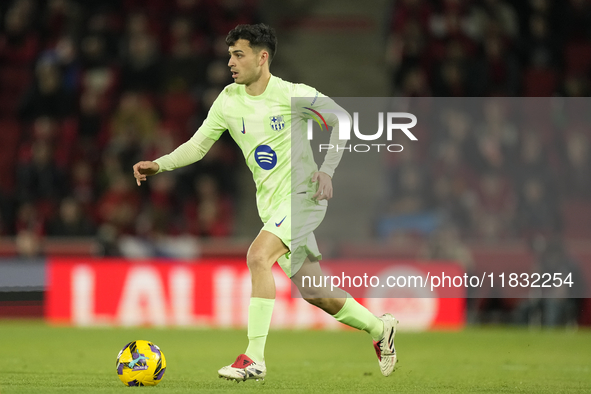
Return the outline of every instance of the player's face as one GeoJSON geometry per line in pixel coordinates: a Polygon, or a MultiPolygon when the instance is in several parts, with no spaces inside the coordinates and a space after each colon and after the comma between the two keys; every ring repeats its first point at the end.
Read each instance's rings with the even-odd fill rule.
{"type": "Polygon", "coordinates": [[[263,58],[266,51],[262,50],[256,51],[250,47],[249,41],[242,39],[238,39],[234,45],[229,47],[230,61],[229,59],[228,65],[236,83],[248,85],[258,80],[262,73],[263,58]]]}

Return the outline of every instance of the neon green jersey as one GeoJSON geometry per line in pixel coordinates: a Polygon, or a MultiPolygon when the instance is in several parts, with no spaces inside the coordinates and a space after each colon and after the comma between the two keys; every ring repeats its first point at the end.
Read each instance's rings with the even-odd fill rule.
{"type": "Polygon", "coordinates": [[[292,193],[314,191],[311,179],[314,172],[318,171],[309,142],[306,138],[306,120],[293,114],[291,102],[292,97],[314,98],[320,95],[315,89],[306,85],[287,82],[272,75],[264,92],[258,96],[252,96],[246,93],[244,85],[234,84],[228,85],[214,102],[205,121],[197,132],[216,141],[227,128],[240,148],[253,175],[257,191],[257,206],[261,218],[265,223],[269,218],[274,206],[292,193]]]}
{"type": "MultiPolygon", "coordinates": [[[[316,187],[311,180],[313,173],[318,171],[307,136],[307,127],[310,110],[331,109],[340,108],[331,99],[318,99],[325,96],[307,85],[290,83],[272,75],[264,93],[258,96],[252,96],[245,92],[245,85],[233,84],[226,86],[211,107],[206,120],[193,137],[169,154],[154,160],[159,166],[159,172],[173,170],[200,160],[224,131],[228,130],[242,151],[248,166],[252,172],[257,189],[257,205],[261,219],[266,223],[277,205],[294,193],[315,192],[316,187]]],[[[339,140],[337,116],[330,112],[324,114],[323,121],[334,127],[330,137],[331,146],[338,147],[328,151],[320,170],[332,177],[335,169],[341,158],[346,140],[339,140]]]]}

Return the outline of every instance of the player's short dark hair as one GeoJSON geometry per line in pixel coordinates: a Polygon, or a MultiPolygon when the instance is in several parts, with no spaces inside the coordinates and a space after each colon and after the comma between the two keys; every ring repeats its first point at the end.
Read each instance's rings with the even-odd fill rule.
{"type": "Polygon", "coordinates": [[[276,52],[277,44],[277,40],[275,30],[271,27],[262,23],[249,25],[247,24],[242,24],[238,25],[228,33],[225,41],[228,46],[233,46],[240,38],[249,41],[250,47],[257,50],[266,49],[269,54],[269,64],[270,64],[276,52]]]}

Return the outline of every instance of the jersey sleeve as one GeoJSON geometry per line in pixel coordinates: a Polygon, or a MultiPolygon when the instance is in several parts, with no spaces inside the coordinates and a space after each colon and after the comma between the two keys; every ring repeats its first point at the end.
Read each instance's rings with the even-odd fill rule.
{"type": "Polygon", "coordinates": [[[197,132],[202,134],[206,137],[217,141],[224,131],[228,129],[228,127],[223,115],[224,111],[224,105],[226,97],[226,90],[224,90],[216,99],[212,105],[205,120],[197,132]]]}
{"type": "Polygon", "coordinates": [[[332,178],[337,167],[342,157],[347,140],[339,140],[340,133],[339,132],[340,124],[337,115],[333,112],[324,112],[327,111],[338,111],[344,113],[349,119],[349,128],[351,124],[351,118],[349,114],[333,100],[319,92],[315,88],[302,84],[297,84],[293,92],[294,102],[297,107],[297,112],[302,113],[302,108],[307,108],[319,112],[322,116],[328,125],[332,127],[330,139],[330,144],[332,148],[327,150],[327,153],[319,171],[327,174],[332,178]]]}
{"type": "Polygon", "coordinates": [[[215,140],[206,136],[198,130],[191,139],[181,145],[171,153],[154,160],[159,166],[158,173],[169,171],[191,164],[202,159],[215,142],[215,140]]]}

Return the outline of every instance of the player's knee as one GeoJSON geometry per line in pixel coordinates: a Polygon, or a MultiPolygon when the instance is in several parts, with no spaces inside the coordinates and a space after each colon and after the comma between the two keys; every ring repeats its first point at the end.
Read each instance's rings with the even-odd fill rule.
{"type": "Polygon", "coordinates": [[[247,265],[251,271],[259,271],[263,270],[270,269],[273,264],[269,262],[269,258],[265,254],[255,251],[249,251],[247,255],[247,265]]]}

